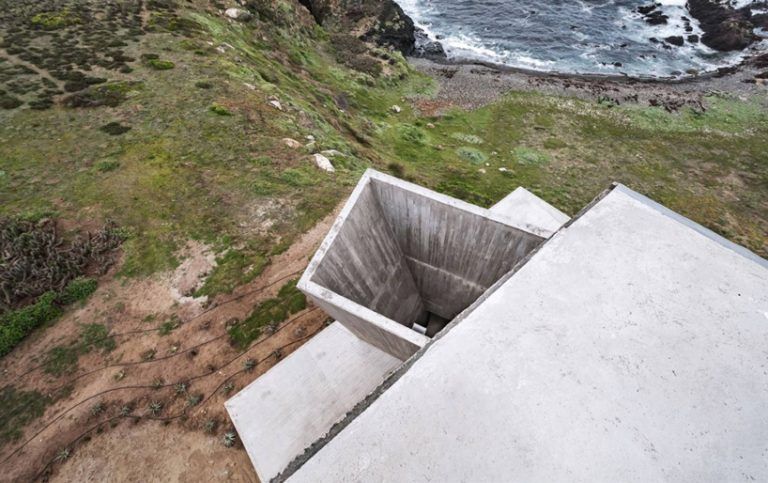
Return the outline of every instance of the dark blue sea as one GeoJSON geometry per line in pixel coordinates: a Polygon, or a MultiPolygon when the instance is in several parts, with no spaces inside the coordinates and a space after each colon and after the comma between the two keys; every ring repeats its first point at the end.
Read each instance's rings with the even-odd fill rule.
{"type": "MultiPolygon", "coordinates": [[[[439,40],[451,60],[476,60],[531,70],[566,73],[626,75],[634,77],[683,77],[702,73],[738,63],[745,52],[723,53],[714,51],[699,43],[687,40],[692,35],[702,36],[701,28],[685,9],[685,0],[660,0],[662,12],[669,17],[667,25],[649,25],[636,10],[638,6],[650,4],[648,0],[398,0],[401,6],[427,34],[433,40],[439,40]],[[671,36],[683,36],[686,40],[683,46],[673,46],[662,40],[671,36]]],[[[732,0],[736,7],[751,4],[750,0],[732,0]]]]}

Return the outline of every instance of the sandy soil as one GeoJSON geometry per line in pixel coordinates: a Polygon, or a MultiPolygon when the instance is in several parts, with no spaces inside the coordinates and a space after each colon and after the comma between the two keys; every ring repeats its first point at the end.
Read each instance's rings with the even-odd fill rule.
{"type": "Polygon", "coordinates": [[[409,58],[410,63],[418,70],[439,81],[440,88],[436,98],[416,103],[427,115],[437,115],[454,106],[469,109],[477,108],[492,102],[508,91],[525,91],[567,96],[590,100],[605,99],[619,104],[630,103],[660,106],[672,111],[685,106],[702,109],[702,97],[713,92],[727,92],[731,95],[747,98],[756,93],[765,92],[768,86],[763,79],[753,79],[759,71],[746,66],[733,73],[719,77],[712,76],[683,82],[642,81],[629,79],[564,76],[536,74],[478,64],[456,63],[440,63],[422,58],[409,58]]]}
{"type": "Polygon", "coordinates": [[[36,332],[0,362],[3,383],[52,395],[62,388],[70,387],[70,394],[49,406],[44,415],[26,427],[23,439],[0,450],[1,481],[53,480],[58,481],[258,481],[241,444],[226,449],[222,442],[223,433],[232,429],[222,403],[324,327],[328,316],[312,305],[282,323],[275,334],[263,336],[243,353],[229,344],[228,324],[246,317],[260,301],[275,295],[284,283],[299,276],[337,215],[329,215],[272,262],[256,280],[212,301],[188,296],[212,268],[216,260],[208,247],[191,241],[183,250],[184,261],[176,271],[138,280],[114,279],[114,270],[100,281],[99,288],[85,306],[69,312],[52,326],[36,332]],[[43,356],[52,348],[78,339],[81,323],[105,323],[118,346],[106,355],[95,351],[80,357],[77,372],[56,377],[42,371],[43,356]],[[180,326],[164,337],[156,328],[171,316],[179,317],[180,326]],[[147,406],[154,401],[162,403],[162,411],[152,416],[147,406]],[[249,358],[258,361],[256,369],[248,373],[242,364],[249,358]],[[187,383],[187,393],[176,394],[175,383],[187,383]],[[203,430],[206,422],[212,420],[217,425],[212,434],[203,430]],[[64,449],[70,453],[64,462],[55,459],[64,449]],[[235,387],[228,395],[223,386],[230,381],[235,387]],[[190,405],[190,397],[201,396],[199,403],[190,405]],[[124,405],[130,408],[130,415],[120,414],[124,405]],[[145,355],[154,350],[151,360],[145,355]]]}

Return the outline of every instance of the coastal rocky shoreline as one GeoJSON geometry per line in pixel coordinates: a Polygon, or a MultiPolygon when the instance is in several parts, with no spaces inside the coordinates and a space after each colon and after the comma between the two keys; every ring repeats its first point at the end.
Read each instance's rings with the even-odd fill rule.
{"type": "MultiPolygon", "coordinates": [[[[711,93],[726,92],[730,95],[748,95],[765,89],[768,84],[768,54],[757,51],[752,45],[761,38],[754,33],[756,27],[765,28],[768,18],[763,14],[753,16],[749,7],[737,10],[718,0],[689,0],[688,7],[692,17],[699,21],[704,32],[701,42],[713,49],[728,51],[737,49],[746,52],[752,50],[739,65],[719,69],[713,72],[676,78],[640,78],[618,75],[583,75],[540,72],[476,61],[457,61],[449,59],[439,41],[428,38],[393,0],[373,1],[329,0],[301,0],[320,24],[332,30],[350,32],[365,41],[372,41],[399,51],[408,57],[414,67],[439,81],[440,89],[435,101],[423,107],[427,110],[441,111],[450,107],[476,108],[491,102],[510,90],[533,91],[576,97],[614,105],[629,103],[662,107],[668,111],[675,111],[683,107],[705,110],[703,98],[711,93]]],[[[650,3],[637,9],[649,22],[666,22],[662,4],[650,3]]],[[[665,39],[668,48],[672,48],[677,39],[665,39]]],[[[690,37],[679,41],[699,42],[690,37]]]]}
{"type": "MultiPolygon", "coordinates": [[[[413,21],[394,0],[300,0],[310,11],[318,23],[331,30],[352,34],[365,41],[371,41],[394,49],[413,58],[425,59],[436,64],[480,66],[483,71],[489,70],[496,71],[501,75],[521,74],[551,79],[564,78],[577,80],[581,82],[657,82],[669,84],[691,83],[722,84],[719,79],[741,73],[728,84],[761,84],[768,79],[768,71],[763,71],[766,63],[766,54],[755,50],[753,45],[763,39],[754,32],[759,28],[768,29],[768,14],[763,13],[753,14],[752,9],[768,8],[768,2],[754,4],[737,10],[722,0],[688,0],[687,8],[692,18],[698,21],[704,33],[700,39],[698,35],[674,36],[663,39],[649,39],[661,43],[666,48],[680,47],[685,43],[702,43],[715,50],[724,52],[739,51],[745,52],[745,58],[740,64],[704,73],[695,73],[673,77],[659,77],[637,78],[619,74],[606,76],[545,73],[481,62],[449,59],[438,39],[430,39],[413,21]]],[[[663,4],[651,2],[636,9],[651,24],[666,23],[663,4]]],[[[690,19],[684,18],[686,22],[685,30],[691,32],[690,19]]]]}

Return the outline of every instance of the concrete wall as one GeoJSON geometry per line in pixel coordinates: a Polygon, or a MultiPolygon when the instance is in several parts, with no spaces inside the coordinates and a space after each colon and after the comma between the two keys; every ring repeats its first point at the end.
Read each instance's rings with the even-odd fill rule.
{"type": "Polygon", "coordinates": [[[425,310],[415,283],[402,252],[369,184],[361,193],[312,279],[312,281],[389,318],[409,327],[424,314],[425,310]]]}
{"type": "Polygon", "coordinates": [[[530,251],[542,242],[543,238],[495,220],[444,203],[440,201],[386,182],[373,179],[371,184],[379,204],[401,250],[407,260],[408,266],[427,309],[447,319],[451,319],[468,306],[491,285],[509,270],[530,251]]]}
{"type": "Polygon", "coordinates": [[[308,283],[309,293],[322,293],[321,297],[309,295],[310,299],[331,317],[343,323],[345,327],[362,340],[402,361],[406,360],[427,343],[429,338],[413,330],[384,317],[343,297],[330,293],[312,282],[308,283]]]}

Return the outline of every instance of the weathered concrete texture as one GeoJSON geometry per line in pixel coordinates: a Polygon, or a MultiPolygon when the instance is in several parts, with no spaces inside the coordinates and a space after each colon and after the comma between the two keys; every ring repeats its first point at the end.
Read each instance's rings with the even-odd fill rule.
{"type": "Polygon", "coordinates": [[[399,246],[372,190],[368,188],[362,190],[334,241],[325,254],[323,262],[318,266],[312,281],[408,327],[423,316],[425,309],[402,252],[399,246]]]}
{"type": "Polygon", "coordinates": [[[537,227],[549,236],[570,220],[569,216],[522,187],[519,187],[489,209],[493,212],[502,215],[519,225],[537,227]]]}
{"type": "Polygon", "coordinates": [[[464,210],[455,205],[447,204],[441,198],[424,192],[423,188],[417,191],[401,183],[394,183],[387,179],[373,179],[371,185],[386,218],[405,257],[426,308],[444,318],[451,319],[468,306],[492,284],[508,271],[524,256],[543,241],[541,237],[491,218],[482,213],[464,210]]]}
{"type": "Polygon", "coordinates": [[[409,329],[415,321],[425,322],[429,311],[449,320],[465,308],[521,258],[544,240],[544,232],[535,228],[517,227],[514,222],[486,210],[368,169],[362,178],[299,282],[298,287],[314,302],[364,340],[404,361],[427,342],[428,338],[409,329]]]}
{"type": "Polygon", "coordinates": [[[299,286],[315,304],[321,308],[331,317],[341,322],[358,337],[379,349],[403,361],[407,359],[428,342],[429,338],[384,316],[346,298],[334,293],[311,281],[304,281],[299,286]]]}
{"type": "Polygon", "coordinates": [[[416,358],[409,369],[291,477],[290,482],[413,481],[768,481],[768,262],[620,186],[556,234],[490,296],[416,358]]]}
{"type": "Polygon", "coordinates": [[[334,322],[302,347],[226,402],[225,405],[261,481],[266,482],[273,478],[296,456],[314,441],[322,436],[360,400],[382,382],[387,374],[402,362],[359,339],[338,322],[334,322]]]}

